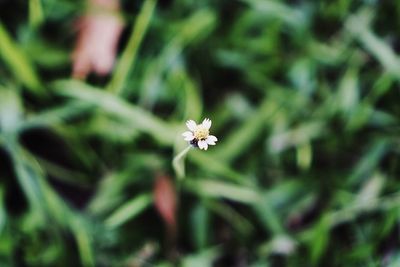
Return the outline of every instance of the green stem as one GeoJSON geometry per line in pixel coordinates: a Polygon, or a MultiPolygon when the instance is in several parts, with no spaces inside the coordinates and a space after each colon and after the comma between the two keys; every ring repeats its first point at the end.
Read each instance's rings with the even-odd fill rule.
{"type": "Polygon", "coordinates": [[[190,144],[189,146],[182,151],[177,155],[174,158],[172,162],[173,167],[178,178],[179,179],[183,179],[183,178],[185,175],[184,159],[186,155],[192,147],[190,144]]]}

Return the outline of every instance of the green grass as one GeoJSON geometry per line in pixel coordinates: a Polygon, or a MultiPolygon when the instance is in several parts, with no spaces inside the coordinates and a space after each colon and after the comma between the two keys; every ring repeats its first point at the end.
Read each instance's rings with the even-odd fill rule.
{"type": "Polygon", "coordinates": [[[400,264],[399,236],[400,180],[399,29],[400,1],[313,1],[229,0],[122,1],[125,30],[119,44],[118,57],[113,72],[102,78],[92,75],[82,82],[71,78],[71,55],[76,35],[74,20],[85,12],[84,1],[51,0],[1,1],[0,38],[0,266],[180,266],[184,267],[233,266],[396,266],[400,264]],[[161,174],[170,177],[175,184],[178,200],[176,237],[157,212],[153,196],[155,180],[161,174]],[[193,149],[173,165],[173,158],[188,146],[181,136],[188,118],[200,122],[205,117],[212,119],[211,133],[218,137],[218,143],[206,151],[193,149]]]}

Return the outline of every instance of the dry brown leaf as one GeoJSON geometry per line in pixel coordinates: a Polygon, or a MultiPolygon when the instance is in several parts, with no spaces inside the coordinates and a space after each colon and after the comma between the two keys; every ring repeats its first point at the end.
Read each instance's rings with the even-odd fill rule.
{"type": "Polygon", "coordinates": [[[175,188],[173,183],[169,177],[165,175],[158,175],[155,182],[154,189],[154,202],[157,210],[166,223],[170,229],[174,229],[176,225],[176,210],[177,204],[176,193],[175,188]]]}
{"type": "Polygon", "coordinates": [[[87,14],[78,21],[78,26],[79,32],[75,48],[72,56],[73,62],[73,72],[72,74],[74,78],[83,79],[92,71],[101,76],[106,75],[112,71],[117,51],[117,47],[120,36],[123,29],[123,22],[120,16],[120,8],[118,0],[90,0],[87,14]]]}

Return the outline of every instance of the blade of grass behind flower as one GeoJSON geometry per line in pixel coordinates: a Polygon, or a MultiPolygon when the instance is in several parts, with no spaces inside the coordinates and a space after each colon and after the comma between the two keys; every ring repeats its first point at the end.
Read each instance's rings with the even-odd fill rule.
{"type": "Polygon", "coordinates": [[[285,228],[283,224],[284,219],[282,214],[288,213],[292,209],[293,205],[292,203],[296,203],[299,201],[300,197],[306,194],[306,192],[302,184],[298,181],[293,180],[289,180],[273,187],[269,190],[260,193],[261,197],[259,202],[254,203],[253,208],[254,212],[258,217],[266,231],[271,232],[276,235],[281,234],[285,232],[285,228]]]}
{"type": "Polygon", "coordinates": [[[203,249],[205,248],[208,242],[208,237],[210,230],[211,232],[210,225],[210,213],[206,207],[206,205],[201,201],[192,209],[191,213],[190,220],[194,228],[193,237],[193,242],[195,246],[198,250],[203,249]]]}
{"type": "Polygon", "coordinates": [[[207,155],[201,151],[192,150],[190,154],[188,155],[188,159],[193,162],[198,166],[203,169],[213,174],[219,175],[230,180],[232,180],[240,184],[248,184],[252,182],[248,179],[242,174],[233,169],[211,153],[207,154],[207,155]]]}
{"type": "Polygon", "coordinates": [[[37,128],[49,126],[50,127],[54,127],[58,125],[63,125],[68,119],[72,119],[75,117],[79,116],[93,108],[93,104],[83,102],[79,101],[72,101],[62,106],[61,106],[40,112],[41,113],[34,114],[26,118],[24,122],[20,126],[20,131],[28,130],[33,128],[37,128]]]}
{"type": "Polygon", "coordinates": [[[144,193],[139,195],[124,204],[110,215],[105,221],[106,225],[111,228],[115,228],[130,220],[134,218],[142,212],[147,208],[153,203],[153,199],[151,193],[144,193]]]}
{"type": "Polygon", "coordinates": [[[247,188],[242,185],[238,185],[221,181],[208,179],[194,180],[196,179],[186,179],[184,185],[186,188],[194,193],[204,196],[218,198],[224,198],[233,201],[245,204],[252,204],[257,203],[260,199],[260,195],[255,189],[247,187],[247,188]]]}
{"type": "Polygon", "coordinates": [[[274,1],[256,0],[240,0],[249,5],[253,9],[265,15],[265,16],[278,18],[294,29],[298,30],[304,28],[307,22],[307,17],[303,10],[296,8],[291,8],[290,6],[283,3],[274,1]]]}
{"type": "Polygon", "coordinates": [[[172,39],[168,43],[156,60],[155,60],[147,67],[143,77],[141,88],[139,103],[143,106],[147,106],[152,107],[156,101],[161,92],[168,89],[164,84],[165,75],[169,76],[170,69],[174,70],[176,63],[177,65],[184,55],[183,50],[188,46],[208,35],[214,28],[216,23],[216,16],[213,11],[206,9],[202,9],[183,21],[172,39]]]}
{"type": "Polygon", "coordinates": [[[108,91],[118,94],[122,94],[124,91],[124,85],[129,74],[132,70],[134,68],[138,51],[151,20],[157,1],[158,0],[146,0],[143,4],[139,14],[135,22],[128,42],[126,47],[121,56],[113,73],[112,79],[110,81],[107,87],[108,91]]]}
{"type": "Polygon", "coordinates": [[[33,159],[16,146],[11,148],[11,153],[16,172],[17,177],[21,186],[27,197],[32,209],[36,214],[43,225],[47,224],[46,219],[49,215],[52,219],[56,219],[58,224],[71,229],[76,238],[81,259],[83,266],[89,267],[94,266],[93,256],[90,239],[87,230],[74,223],[77,215],[70,211],[69,209],[60,198],[52,189],[48,184],[33,160],[33,159]]]}
{"type": "Polygon", "coordinates": [[[69,220],[71,229],[76,241],[80,256],[81,260],[81,263],[86,267],[90,267],[95,266],[94,253],[93,255],[92,247],[91,242],[92,244],[92,239],[90,235],[89,236],[88,226],[79,217],[75,216],[69,220]]]}
{"type": "Polygon", "coordinates": [[[35,28],[39,26],[44,20],[44,14],[41,2],[41,0],[29,0],[29,18],[30,26],[33,28],[35,28]]]}
{"type": "Polygon", "coordinates": [[[96,106],[102,109],[102,111],[118,116],[130,122],[132,127],[151,135],[162,144],[171,144],[175,137],[175,132],[173,128],[154,115],[147,111],[107,92],[90,86],[82,82],[71,80],[66,80],[64,81],[59,81],[54,84],[59,94],[71,97],[96,106]]]}
{"type": "Polygon", "coordinates": [[[182,259],[181,265],[179,266],[184,267],[211,267],[215,264],[213,264],[218,257],[221,253],[222,252],[220,247],[214,247],[206,250],[203,250],[195,254],[188,255],[182,259]]]}
{"type": "Polygon", "coordinates": [[[45,200],[43,192],[40,183],[39,179],[42,179],[37,167],[30,164],[26,160],[26,154],[23,153],[21,149],[15,141],[9,140],[7,143],[7,149],[11,157],[16,175],[19,183],[28,200],[30,207],[32,211],[38,214],[41,219],[45,218],[46,212],[45,200]]]}
{"type": "Polygon", "coordinates": [[[398,80],[400,80],[400,59],[389,45],[383,41],[372,32],[370,28],[370,24],[372,20],[373,15],[373,11],[365,8],[366,9],[362,9],[355,14],[349,17],[345,24],[347,30],[353,37],[360,41],[367,51],[371,53],[381,64],[384,68],[398,80]]]}
{"type": "Polygon", "coordinates": [[[235,131],[224,140],[220,140],[221,143],[216,147],[215,157],[220,161],[225,162],[230,162],[242,154],[245,148],[249,147],[264,129],[266,125],[266,121],[269,117],[273,116],[275,112],[279,109],[279,106],[268,98],[266,98],[260,105],[258,109],[251,115],[249,119],[244,122],[244,124],[235,131]]]}
{"type": "Polygon", "coordinates": [[[354,186],[358,184],[368,178],[368,174],[376,167],[382,158],[387,152],[389,147],[388,148],[389,143],[388,140],[383,139],[379,139],[370,145],[369,149],[365,152],[363,157],[359,161],[353,170],[348,180],[348,186],[354,186]]]}
{"type": "Polygon", "coordinates": [[[43,88],[34,68],[28,58],[24,53],[12,39],[5,27],[0,20],[0,56],[8,65],[14,76],[24,84],[31,91],[36,94],[43,94],[43,88]]]}
{"type": "Polygon", "coordinates": [[[242,215],[235,209],[229,205],[212,199],[207,199],[204,203],[209,210],[222,218],[227,222],[239,233],[244,237],[250,235],[254,228],[251,222],[247,218],[242,215]]]}
{"type": "Polygon", "coordinates": [[[4,229],[7,221],[7,215],[4,204],[4,199],[5,195],[4,194],[4,190],[3,186],[0,186],[0,236],[2,236],[3,232],[4,229]]]}

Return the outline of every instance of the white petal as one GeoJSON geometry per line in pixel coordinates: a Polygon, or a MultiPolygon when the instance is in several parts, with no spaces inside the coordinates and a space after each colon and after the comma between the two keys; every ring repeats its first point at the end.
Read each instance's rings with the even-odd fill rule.
{"type": "Polygon", "coordinates": [[[194,131],[195,131],[197,126],[196,122],[192,120],[188,120],[186,123],[187,126],[189,130],[194,131]]]}
{"type": "Polygon", "coordinates": [[[190,131],[185,131],[187,132],[182,133],[182,136],[187,137],[187,136],[191,136],[194,134],[190,131]]]}
{"type": "Polygon", "coordinates": [[[207,142],[209,143],[210,142],[214,142],[214,143],[219,140],[215,137],[216,136],[210,135],[207,137],[207,142]]]}
{"type": "Polygon", "coordinates": [[[204,141],[206,141],[208,145],[216,145],[215,141],[212,140],[208,138],[204,141]]]}
{"type": "Polygon", "coordinates": [[[207,142],[205,140],[202,140],[198,141],[198,147],[201,149],[207,150],[208,146],[207,142]]]}
{"type": "Polygon", "coordinates": [[[205,118],[202,123],[202,124],[206,129],[210,129],[212,122],[210,119],[206,118],[205,118]]]}
{"type": "Polygon", "coordinates": [[[194,136],[192,132],[188,131],[185,132],[181,135],[185,137],[184,140],[189,141],[193,140],[194,138],[194,136]]]}

